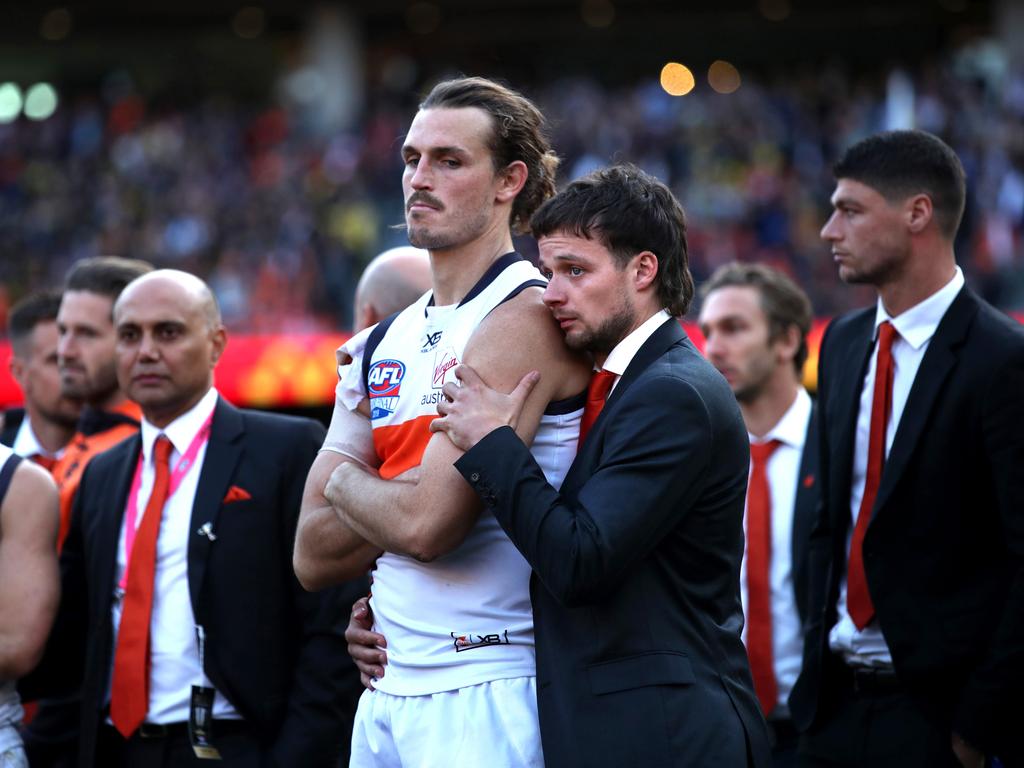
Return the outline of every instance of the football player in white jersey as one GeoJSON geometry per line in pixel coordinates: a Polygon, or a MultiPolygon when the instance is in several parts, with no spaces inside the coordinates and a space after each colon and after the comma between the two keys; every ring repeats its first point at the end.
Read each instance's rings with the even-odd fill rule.
{"type": "Polygon", "coordinates": [[[461,453],[443,434],[429,433],[429,420],[437,415],[433,391],[451,378],[446,359],[469,363],[495,388],[510,391],[529,370],[542,373],[515,429],[547,456],[553,483],[563,476],[574,455],[581,404],[552,409],[551,403],[568,403],[586,389],[592,363],[566,349],[560,331],[541,300],[543,282],[514,252],[512,232],[526,230],[531,213],[554,192],[556,159],[543,134],[543,116],[529,100],[502,85],[477,77],[439,83],[422,103],[403,144],[405,209],[410,243],[430,251],[433,290],[386,327],[353,346],[357,360],[344,378],[360,401],[355,411],[337,409],[332,434],[309,473],[296,543],[295,572],[309,589],[354,577],[375,565],[373,606],[379,621],[386,615],[390,673],[361,701],[353,738],[352,765],[438,765],[476,761],[513,766],[542,766],[537,724],[527,568],[492,519],[481,515],[475,494],[452,466],[461,453]]]}

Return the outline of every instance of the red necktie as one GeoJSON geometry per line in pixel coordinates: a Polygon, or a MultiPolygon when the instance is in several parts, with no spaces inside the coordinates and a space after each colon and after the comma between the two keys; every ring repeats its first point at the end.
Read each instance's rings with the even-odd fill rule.
{"type": "Polygon", "coordinates": [[[859,630],[868,625],[874,617],[874,607],[869,593],[863,559],[863,543],[878,491],[885,459],[886,432],[891,412],[894,369],[891,351],[893,340],[898,335],[890,322],[886,321],[880,325],[870,425],[868,456],[864,491],[852,537],[848,568],[847,610],[855,625],[859,630]]]}
{"type": "Polygon", "coordinates": [[[54,457],[48,456],[41,454],[35,454],[31,456],[31,460],[38,465],[42,467],[52,474],[54,466],[55,466],[58,460],[54,457]]]}
{"type": "Polygon", "coordinates": [[[131,550],[122,612],[114,658],[110,713],[113,724],[125,739],[129,738],[144,720],[148,709],[150,626],[153,597],[157,542],[163,509],[168,493],[170,472],[169,459],[173,445],[162,435],[155,441],[154,450],[155,476],[151,492],[131,550]]]}
{"type": "Polygon", "coordinates": [[[750,445],[751,465],[747,502],[747,649],[755,690],[765,716],[769,715],[777,704],[778,690],[773,661],[770,572],[772,545],[771,500],[767,471],[767,461],[781,444],[777,439],[763,443],[750,445]]]}
{"type": "Polygon", "coordinates": [[[606,370],[602,370],[593,374],[588,385],[587,398],[581,420],[578,446],[583,444],[585,437],[603,409],[608,394],[617,377],[615,373],[606,370]]]}

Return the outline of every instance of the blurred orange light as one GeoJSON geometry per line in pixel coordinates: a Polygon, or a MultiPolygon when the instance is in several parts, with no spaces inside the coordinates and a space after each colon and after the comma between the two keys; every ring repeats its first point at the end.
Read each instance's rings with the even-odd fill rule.
{"type": "Polygon", "coordinates": [[[683,96],[691,92],[695,85],[695,78],[690,69],[681,63],[669,62],[661,69],[660,83],[665,92],[673,96],[683,96]]]}
{"type": "Polygon", "coordinates": [[[721,60],[715,60],[708,69],[708,81],[713,90],[722,94],[729,94],[734,92],[739,89],[741,82],[740,74],[736,67],[727,61],[721,60]]]}
{"type": "Polygon", "coordinates": [[[426,35],[432,33],[441,25],[441,11],[438,5],[432,2],[420,1],[409,6],[406,11],[406,22],[410,30],[415,34],[426,35]]]}
{"type": "Polygon", "coordinates": [[[72,26],[72,16],[70,12],[67,8],[56,8],[49,11],[43,16],[40,27],[40,33],[43,38],[50,41],[57,41],[66,38],[70,33],[72,26]]]}
{"type": "Polygon", "coordinates": [[[581,15],[584,23],[593,28],[605,28],[610,26],[614,20],[615,16],[615,8],[610,0],[582,0],[581,7],[581,15]]]}
{"type": "Polygon", "coordinates": [[[236,13],[231,24],[236,35],[244,39],[254,39],[258,37],[263,33],[265,26],[265,13],[261,7],[249,6],[241,9],[236,13]]]}
{"type": "Polygon", "coordinates": [[[789,17],[791,10],[791,6],[789,0],[759,0],[758,5],[761,13],[763,17],[770,21],[782,21],[789,17]]]}

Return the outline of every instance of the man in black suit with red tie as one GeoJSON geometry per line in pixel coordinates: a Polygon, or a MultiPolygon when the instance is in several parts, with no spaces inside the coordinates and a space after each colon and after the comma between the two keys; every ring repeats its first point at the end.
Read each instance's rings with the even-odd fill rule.
{"type": "Polygon", "coordinates": [[[223,766],[245,767],[335,766],[343,734],[341,678],[347,665],[338,619],[345,612],[329,590],[313,596],[301,589],[291,569],[291,552],[305,475],[324,437],[324,429],[313,421],[235,409],[213,389],[213,371],[227,340],[213,296],[201,280],[183,272],[163,270],[140,277],[125,289],[115,305],[117,374],[120,386],[143,410],[141,432],[95,458],[86,469],[76,497],[71,530],[61,557],[63,599],[57,624],[41,670],[42,680],[82,684],[81,768],[139,768],[196,765],[200,757],[219,753],[223,766]]]}
{"type": "Polygon", "coordinates": [[[965,203],[965,175],[955,152],[934,136],[918,130],[875,134],[851,147],[835,166],[834,212],[822,230],[844,282],[871,285],[879,294],[876,305],[834,320],[823,338],[819,367],[820,474],[823,509],[811,543],[811,614],[802,673],[789,700],[795,722],[805,730],[800,747],[807,766],[921,767],[964,766],[981,768],[996,756],[1006,765],[1021,765],[1021,688],[1024,683],[1024,381],[1024,330],[967,289],[952,248],[965,203]]]}
{"type": "Polygon", "coordinates": [[[510,396],[489,389],[468,365],[456,370],[462,386],[448,383],[431,430],[443,430],[465,453],[455,465],[533,568],[531,591],[536,633],[538,704],[545,763],[560,768],[636,765],[665,766],[766,766],[771,764],[767,738],[740,636],[739,570],[743,547],[742,518],[749,456],[746,430],[728,384],[692,345],[678,322],[692,298],[683,211],[667,187],[633,166],[616,166],[580,179],[543,205],[531,219],[548,285],[543,295],[570,348],[591,352],[598,370],[593,376],[581,425],[579,451],[559,491],[552,488],[512,427],[538,374],[529,372],[510,396]]]}

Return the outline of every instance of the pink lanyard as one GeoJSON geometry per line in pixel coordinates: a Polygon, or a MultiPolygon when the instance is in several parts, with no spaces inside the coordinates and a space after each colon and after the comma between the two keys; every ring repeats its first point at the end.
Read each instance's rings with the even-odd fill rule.
{"type": "MultiPolygon", "coordinates": [[[[130,489],[125,515],[125,554],[126,566],[119,585],[122,590],[126,588],[128,570],[137,532],[138,502],[144,458],[141,450],[130,489]]],[[[201,448],[208,442],[213,416],[212,412],[202,426],[172,471],[169,480],[167,500],[173,495],[191,468],[201,448]]]]}

